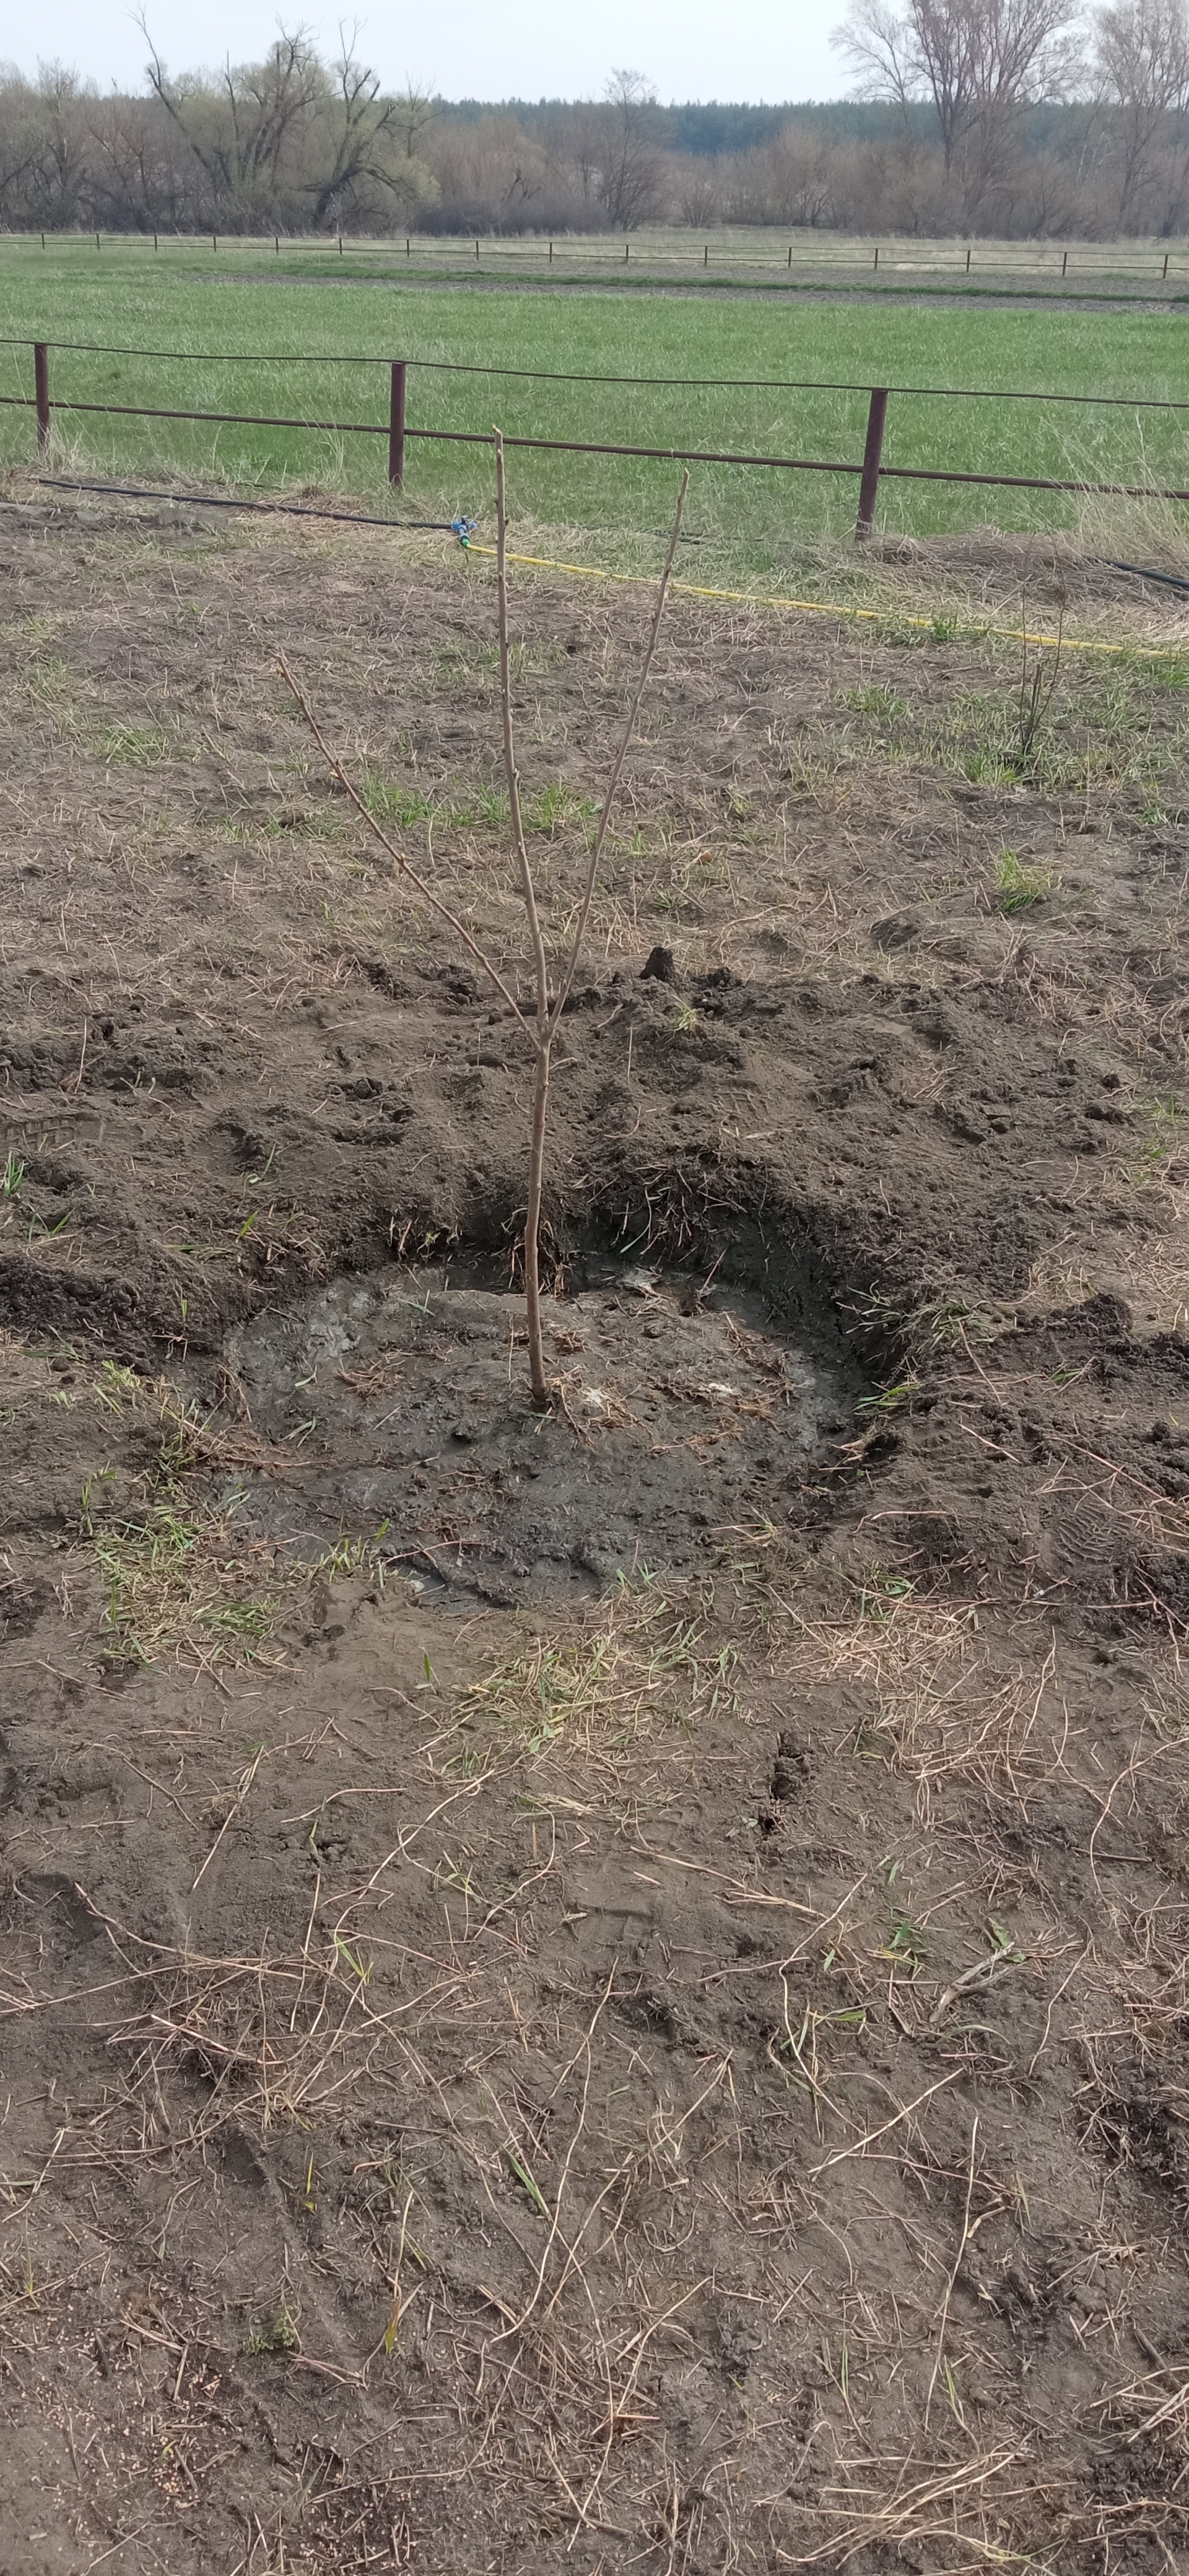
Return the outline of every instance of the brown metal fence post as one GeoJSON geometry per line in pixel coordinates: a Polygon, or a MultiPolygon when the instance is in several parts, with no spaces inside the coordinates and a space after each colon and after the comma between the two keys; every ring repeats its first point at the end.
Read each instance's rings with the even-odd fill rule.
{"type": "Polygon", "coordinates": [[[875,248],[873,266],[874,271],[878,271],[879,259],[879,248],[877,244],[875,248]]]}
{"type": "Polygon", "coordinates": [[[971,247],[969,244],[966,251],[965,272],[968,276],[971,266],[971,247]]]}
{"type": "Polygon", "coordinates": [[[44,452],[50,441],[50,414],[48,344],[36,343],[34,347],[34,370],[37,425],[37,440],[39,452],[44,452]]]}
{"type": "Polygon", "coordinates": [[[888,390],[876,388],[871,393],[856,528],[856,543],[862,543],[870,537],[873,531],[880,472],[888,395],[888,390]]]}
{"type": "Polygon", "coordinates": [[[1068,259],[1068,251],[1063,251],[1061,275],[1064,280],[1066,275],[1068,259]]]}
{"type": "Polygon", "coordinates": [[[389,483],[398,486],[403,484],[404,463],[407,362],[393,362],[391,368],[390,414],[389,433],[389,483]]]}
{"type": "Polygon", "coordinates": [[[1162,279],[1167,281],[1169,261],[1169,255],[1166,250],[1163,261],[1162,279]]]}

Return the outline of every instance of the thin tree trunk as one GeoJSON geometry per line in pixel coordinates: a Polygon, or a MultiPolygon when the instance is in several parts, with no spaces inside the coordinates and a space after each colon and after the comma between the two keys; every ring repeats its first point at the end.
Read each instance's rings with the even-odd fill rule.
{"type": "Polygon", "coordinates": [[[548,1411],[551,1397],[545,1376],[540,1312],[539,1231],[552,1044],[548,966],[521,816],[512,713],[506,557],[507,514],[503,437],[496,429],[498,626],[503,742],[513,840],[532,949],[536,989],[535,1072],[524,1255],[530,1389],[534,1408],[548,1411]]]}
{"type": "Polygon", "coordinates": [[[551,1399],[544,1369],[539,1270],[539,1237],[551,1059],[551,1039],[537,1045],[535,1070],[524,1247],[526,1311],[531,1401],[537,1411],[548,1411],[551,1399]]]}

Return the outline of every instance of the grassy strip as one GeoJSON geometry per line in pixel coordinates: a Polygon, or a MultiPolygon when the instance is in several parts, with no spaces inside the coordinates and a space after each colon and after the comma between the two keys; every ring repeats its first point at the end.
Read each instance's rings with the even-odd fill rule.
{"type": "MultiPolygon", "coordinates": [[[[252,248],[180,266],[130,244],[86,272],[81,253],[10,241],[0,247],[6,321],[12,333],[227,353],[199,363],[54,350],[51,388],[58,398],[383,422],[388,391],[382,365],[333,364],[344,352],[380,362],[401,353],[413,362],[408,413],[413,427],[486,430],[496,416],[508,434],[859,459],[866,422],[865,393],[546,383],[416,372],[418,358],[593,374],[810,377],[1183,398],[1188,391],[1180,316],[1151,310],[1098,313],[923,305],[921,299],[776,308],[763,301],[493,290],[476,303],[441,285],[396,283],[382,298],[351,270],[302,275],[304,252],[280,259],[276,278],[243,273],[252,248]],[[287,366],[286,353],[322,362],[287,366]],[[237,363],[269,351],[271,364],[237,363]]],[[[988,403],[900,394],[889,405],[887,463],[1094,481],[1184,481],[1184,423],[1178,416],[988,403]]],[[[64,451],[92,470],[215,476],[250,487],[302,482],[376,498],[387,491],[384,441],[331,434],[61,416],[56,426],[64,451]]],[[[689,531],[722,570],[776,574],[803,537],[842,535],[854,524],[856,480],[711,466],[695,469],[689,531]]],[[[667,514],[674,469],[639,459],[517,454],[514,504],[540,526],[596,537],[652,537],[667,514]]],[[[1079,513],[1076,495],[885,485],[885,524],[923,536],[992,523],[1021,531],[1073,525],[1079,513]]],[[[412,442],[401,514],[484,516],[489,503],[487,455],[412,442]]],[[[0,393],[31,394],[31,354],[27,346],[0,349],[0,393]]],[[[0,412],[0,454],[13,461],[32,452],[32,414],[0,412]]]]}

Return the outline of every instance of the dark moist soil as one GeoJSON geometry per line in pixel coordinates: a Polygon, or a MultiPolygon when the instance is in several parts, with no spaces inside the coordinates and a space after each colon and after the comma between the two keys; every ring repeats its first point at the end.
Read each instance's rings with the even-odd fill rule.
{"type": "Polygon", "coordinates": [[[409,1569],[415,1583],[505,1606],[696,1567],[707,1537],[785,1508],[830,1434],[845,1430],[857,1373],[833,1318],[818,1319],[816,1359],[777,1336],[760,1297],[629,1261],[585,1258],[566,1270],[564,1301],[550,1300],[545,1343],[555,1409],[542,1419],[524,1408],[524,1296],[429,1272],[338,1280],[303,1309],[260,1317],[227,1345],[239,1400],[269,1441],[299,1445],[297,1471],[237,1480],[247,1526],[271,1528],[321,1554],[344,1526],[371,1539],[382,1561],[409,1569]]]}
{"type": "MultiPolygon", "coordinates": [[[[1043,2568],[1160,2576],[1186,2559],[1189,1824],[1181,1647],[1188,1613],[1183,696],[1144,665],[1063,662],[1042,760],[1026,775],[989,760],[1019,691],[1013,648],[907,630],[921,558],[887,564],[887,622],[871,632],[673,605],[557,1069],[547,1179],[551,1417],[528,1409],[518,1272],[528,1071],[516,1024],[392,883],[298,724],[274,669],[285,648],[401,839],[519,982],[519,919],[499,823],[490,576],[445,551],[45,499],[10,485],[4,555],[4,1355],[0,2383],[7,2454],[0,2565],[43,2571],[528,2571],[1043,2568]]],[[[532,844],[549,921],[565,918],[647,613],[637,596],[543,582],[518,594],[516,687],[532,844]]],[[[1017,555],[987,541],[934,567],[940,603],[1011,588],[1017,555]]],[[[1101,568],[1049,567],[1075,614],[1103,601],[1101,568]]]]}

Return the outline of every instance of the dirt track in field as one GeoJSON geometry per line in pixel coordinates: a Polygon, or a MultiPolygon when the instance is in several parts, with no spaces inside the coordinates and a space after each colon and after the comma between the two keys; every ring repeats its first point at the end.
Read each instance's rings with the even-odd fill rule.
{"type": "MultiPolygon", "coordinates": [[[[212,531],[190,510],[50,506],[12,482],[5,512],[1,1323],[5,1328],[0,2284],[10,2500],[0,2508],[0,2559],[41,2570],[604,2570],[1039,2566],[1161,2576],[1186,2555],[1189,1824],[1181,1647],[1189,1607],[1184,693],[1179,671],[1067,656],[1031,760],[1019,754],[1019,659],[969,626],[970,600],[1125,622],[1102,568],[957,542],[890,562],[877,630],[673,604],[562,1053],[547,1186],[557,1413],[527,1416],[517,1335],[526,1073],[515,1022],[421,918],[328,780],[275,672],[283,648],[388,824],[518,979],[519,921],[501,832],[491,580],[481,562],[304,530],[212,531]],[[956,614],[924,641],[902,619],[931,582],[956,614]]],[[[516,691],[533,845],[551,924],[564,922],[646,612],[636,595],[542,580],[518,593],[516,691]]]]}

